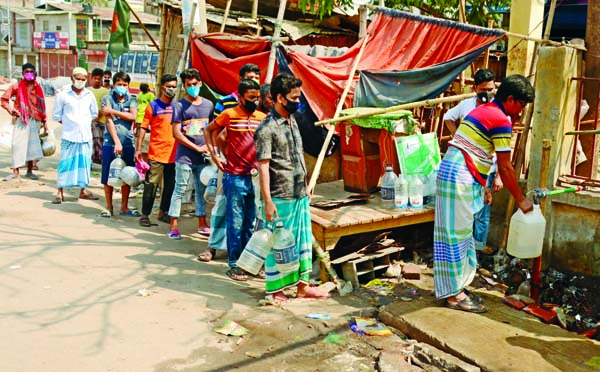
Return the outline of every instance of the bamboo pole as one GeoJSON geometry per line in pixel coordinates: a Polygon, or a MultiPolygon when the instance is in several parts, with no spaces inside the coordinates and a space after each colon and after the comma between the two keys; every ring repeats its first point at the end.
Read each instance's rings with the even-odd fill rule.
{"type": "Polygon", "coordinates": [[[399,111],[418,107],[429,106],[441,103],[446,103],[459,101],[476,96],[476,93],[467,93],[465,94],[452,96],[433,99],[414,102],[402,104],[385,108],[343,117],[324,120],[315,123],[315,125],[322,125],[338,123],[344,121],[365,117],[399,111]]]}
{"type": "MultiPolygon", "coordinates": [[[[208,29],[206,13],[206,0],[198,0],[197,7],[198,5],[199,19],[199,34],[206,34],[208,33],[208,29]]],[[[192,23],[192,27],[193,29],[193,25],[192,23]]]]}
{"type": "MultiPolygon", "coordinates": [[[[488,47],[485,52],[484,55],[484,68],[488,69],[487,68],[489,67],[489,60],[490,52],[490,48],[488,47]]],[[[487,27],[490,28],[492,28],[494,22],[492,19],[488,19],[487,23],[487,27]]]]}
{"type": "MultiPolygon", "coordinates": [[[[273,39],[279,38],[280,36],[287,0],[280,0],[280,4],[273,34],[273,39]]],[[[276,60],[276,45],[272,44],[269,58],[268,63],[267,71],[265,79],[265,83],[270,83],[273,77],[275,64],[276,60]]]]}
{"type": "MultiPolygon", "coordinates": [[[[366,45],[370,35],[368,33],[363,40],[363,43],[355,59],[349,74],[346,84],[339,101],[334,115],[334,119],[338,118],[345,102],[346,97],[349,92],[351,86],[354,79],[354,75],[358,66],[366,45]]],[[[313,191],[317,181],[327,148],[335,132],[335,126],[330,126],[328,132],[314,168],[311,177],[307,190],[309,194],[313,191]]]]}
{"type": "Polygon", "coordinates": [[[572,131],[566,132],[565,135],[579,135],[596,134],[600,134],[600,129],[596,129],[598,130],[588,130],[572,131]]]}
{"type": "Polygon", "coordinates": [[[160,52],[160,48],[159,46],[156,42],[151,34],[132,7],[131,7],[127,1],[128,0],[123,0],[124,4],[126,4],[130,11],[134,16],[143,30],[149,38],[150,40],[153,44],[156,49],[156,50],[160,52]]]}
{"type": "Polygon", "coordinates": [[[225,29],[229,13],[232,0],[228,0],[226,4],[225,12],[224,13],[223,20],[221,25],[220,32],[223,33],[225,29]]]}
{"type": "MultiPolygon", "coordinates": [[[[363,40],[363,43],[355,59],[349,74],[344,91],[343,91],[337,106],[334,118],[338,117],[343,107],[345,99],[353,82],[355,73],[363,53],[370,34],[367,34],[363,40]]],[[[313,249],[320,262],[322,270],[323,268],[332,280],[338,286],[338,291],[342,292],[342,287],[335,271],[332,267],[330,261],[329,252],[324,250],[320,245],[313,242],[313,249]]],[[[329,129],[325,140],[312,173],[310,181],[307,190],[310,195],[316,184],[328,145],[335,131],[335,127],[331,126],[329,129]]]]}
{"type": "Polygon", "coordinates": [[[366,34],[367,29],[368,13],[369,12],[368,8],[364,7],[365,6],[360,6],[359,9],[359,36],[358,34],[359,39],[363,38],[366,34]]]}
{"type": "MultiPolygon", "coordinates": [[[[165,4],[166,3],[162,3],[161,8],[161,20],[160,37],[161,45],[166,46],[167,22],[168,16],[167,12],[167,8],[165,4]]],[[[166,56],[166,52],[167,48],[162,47],[159,52],[159,58],[158,62],[156,78],[156,82],[155,86],[157,87],[160,85],[160,81],[164,72],[164,63],[166,56]]]]}
{"type": "MultiPolygon", "coordinates": [[[[515,170],[517,181],[519,180],[525,157],[525,152],[532,121],[534,108],[532,103],[529,107],[526,114],[525,123],[521,138],[517,148],[518,150],[517,158],[515,166],[515,170]]],[[[515,198],[509,198],[502,233],[502,237],[499,249],[504,251],[506,248],[510,221],[515,205],[515,198]]],[[[537,69],[537,60],[539,56],[540,43],[536,43],[534,58],[530,67],[530,80],[534,86],[535,84],[535,76],[537,69]]],[[[547,21],[546,28],[547,30],[551,28],[553,20],[554,19],[549,16],[554,14],[554,10],[551,9],[547,21]]],[[[556,0],[553,0],[551,7],[556,7],[556,0]]],[[[549,33],[544,35],[545,37],[549,37],[549,33]]]]}
{"type": "Polygon", "coordinates": [[[253,0],[252,9],[251,17],[256,20],[258,17],[258,0],[253,0]]]}
{"type": "MultiPolygon", "coordinates": [[[[185,66],[186,58],[187,53],[189,44],[189,35],[184,39],[183,51],[182,49],[181,57],[178,64],[177,71],[178,76],[185,66]]],[[[192,6],[192,10],[190,16],[190,25],[193,25],[196,11],[197,3],[193,1],[192,6]]],[[[176,100],[180,98],[181,93],[181,89],[177,89],[177,93],[176,100]]],[[[179,80],[178,83],[178,88],[181,88],[182,84],[179,80]]]]}

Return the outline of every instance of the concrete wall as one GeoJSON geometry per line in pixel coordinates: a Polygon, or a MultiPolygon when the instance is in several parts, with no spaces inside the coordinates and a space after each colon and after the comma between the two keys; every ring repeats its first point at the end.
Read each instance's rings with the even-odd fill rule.
{"type": "MultiPolygon", "coordinates": [[[[555,189],[556,181],[561,174],[570,174],[570,168],[573,145],[573,137],[564,135],[568,130],[573,130],[577,96],[577,85],[571,81],[572,77],[581,76],[581,53],[567,47],[542,47],[540,53],[536,78],[536,95],[533,125],[528,179],[526,185],[521,185],[531,191],[540,185],[540,175],[542,168],[542,146],[544,141],[550,144],[547,184],[547,189],[555,189]]],[[[544,268],[550,266],[562,271],[594,275],[600,276],[600,192],[582,192],[575,194],[565,194],[551,197],[546,200],[545,214],[547,226],[543,257],[544,268]]],[[[499,243],[509,195],[504,191],[497,196],[492,208],[492,219],[489,244],[494,245],[499,243]]]]}
{"type": "MultiPolygon", "coordinates": [[[[533,0],[511,0],[510,28],[510,32],[538,38],[542,38],[542,28],[539,23],[543,22],[544,8],[544,1],[533,0]]],[[[520,74],[528,76],[535,49],[535,42],[531,41],[526,41],[519,38],[509,37],[508,50],[507,76],[513,74],[520,74]]]]}

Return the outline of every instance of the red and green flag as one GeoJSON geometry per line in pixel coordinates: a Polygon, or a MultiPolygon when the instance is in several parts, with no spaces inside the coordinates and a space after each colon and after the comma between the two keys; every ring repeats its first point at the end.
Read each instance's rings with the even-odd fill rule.
{"type": "Polygon", "coordinates": [[[126,2],[126,0],[116,0],[112,21],[111,33],[108,46],[108,50],[113,58],[117,58],[121,55],[129,51],[129,45],[132,40],[132,36],[130,28],[130,10],[129,6],[126,2]]]}

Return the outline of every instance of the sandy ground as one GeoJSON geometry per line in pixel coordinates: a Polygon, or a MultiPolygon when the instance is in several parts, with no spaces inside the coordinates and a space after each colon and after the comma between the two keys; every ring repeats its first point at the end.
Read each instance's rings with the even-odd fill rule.
{"type": "MultiPolygon", "coordinates": [[[[65,203],[57,205],[50,204],[55,191],[57,155],[41,160],[38,182],[23,178],[0,183],[0,330],[0,371],[219,371],[260,369],[266,371],[373,371],[375,349],[350,332],[346,324],[350,314],[367,314],[372,311],[366,300],[354,297],[337,297],[327,300],[295,300],[283,307],[258,307],[258,300],[264,297],[264,284],[256,279],[243,283],[231,281],[225,274],[225,257],[222,253],[215,262],[204,264],[195,260],[195,255],[207,247],[195,230],[194,218],[183,218],[181,230],[185,237],[180,241],[171,241],[166,237],[167,225],[163,224],[149,228],[139,227],[137,218],[115,217],[107,219],[98,216],[104,205],[103,197],[98,201],[77,200],[78,190],[67,190],[65,203]],[[219,335],[213,329],[229,318],[249,328],[250,334],[243,338],[219,335]],[[347,337],[341,345],[321,341],[331,331],[347,337]],[[315,312],[332,314],[331,321],[307,320],[304,315],[315,312]],[[139,290],[146,290],[147,296],[140,295],[139,290]]],[[[9,173],[10,153],[3,149],[0,153],[0,178],[9,173]]],[[[102,195],[97,169],[89,189],[98,196],[102,195]]],[[[2,110],[0,124],[8,120],[8,115],[2,110]]],[[[139,207],[138,198],[132,200],[132,206],[139,207]]],[[[52,130],[60,126],[56,123],[50,123],[52,130]]],[[[51,110],[53,98],[47,102],[51,110]]]]}

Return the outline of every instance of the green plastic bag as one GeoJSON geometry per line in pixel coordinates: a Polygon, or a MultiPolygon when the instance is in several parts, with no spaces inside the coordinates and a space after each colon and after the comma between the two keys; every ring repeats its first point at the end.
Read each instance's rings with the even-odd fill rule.
{"type": "Polygon", "coordinates": [[[436,134],[434,133],[426,133],[428,134],[415,135],[400,137],[396,137],[396,143],[397,151],[401,172],[406,175],[413,175],[419,173],[428,176],[439,167],[441,160],[440,151],[436,134]]]}

